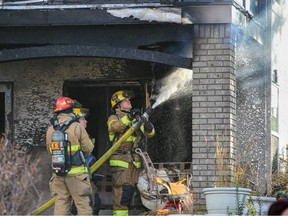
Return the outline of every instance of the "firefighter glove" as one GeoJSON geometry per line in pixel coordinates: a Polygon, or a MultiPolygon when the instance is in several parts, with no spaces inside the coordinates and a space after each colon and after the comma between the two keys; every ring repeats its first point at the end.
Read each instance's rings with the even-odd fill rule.
{"type": "Polygon", "coordinates": [[[154,127],[152,123],[150,122],[148,122],[144,124],[144,131],[147,133],[151,133],[154,127]]]}
{"type": "Polygon", "coordinates": [[[131,120],[135,119],[136,117],[141,115],[141,110],[138,108],[132,108],[130,112],[129,114],[128,112],[128,118],[131,120]]]}

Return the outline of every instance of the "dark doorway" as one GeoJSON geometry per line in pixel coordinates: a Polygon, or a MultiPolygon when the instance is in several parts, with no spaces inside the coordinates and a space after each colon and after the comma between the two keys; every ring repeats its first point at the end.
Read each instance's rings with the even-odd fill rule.
{"type": "Polygon", "coordinates": [[[131,90],[135,92],[135,97],[131,100],[133,107],[138,107],[140,108],[145,107],[145,93],[143,85],[139,82],[135,81],[127,82],[101,82],[101,83],[93,81],[66,81],[64,84],[64,95],[68,96],[80,102],[82,106],[90,109],[89,115],[87,118],[87,131],[91,138],[95,138],[95,146],[93,153],[93,155],[99,158],[106,152],[107,143],[108,137],[107,124],[107,120],[112,111],[111,108],[111,97],[114,92],[121,90],[131,90]]]}
{"type": "Polygon", "coordinates": [[[0,83],[0,133],[5,133],[9,141],[10,140],[12,144],[13,140],[13,83],[5,82],[0,83]]]}
{"type": "Polygon", "coordinates": [[[5,131],[5,94],[4,92],[0,92],[0,133],[4,133],[5,131]]]}
{"type": "MultiPolygon", "coordinates": [[[[133,107],[142,108],[143,112],[146,106],[145,89],[145,84],[148,83],[148,91],[150,94],[151,88],[151,84],[149,80],[135,81],[97,81],[86,81],[66,81],[64,84],[64,95],[68,96],[80,102],[85,108],[89,108],[90,112],[89,116],[87,118],[87,130],[91,138],[95,138],[95,146],[93,153],[93,155],[99,158],[106,152],[108,139],[107,120],[112,111],[111,110],[111,97],[114,92],[121,90],[132,90],[135,94],[135,98],[132,99],[132,103],[133,107]]],[[[156,136],[147,140],[146,150],[147,150],[153,162],[178,162],[191,161],[192,157],[191,155],[192,149],[191,141],[192,137],[192,124],[191,120],[192,116],[192,102],[190,96],[180,96],[176,99],[168,101],[157,107],[150,117],[151,121],[155,127],[156,132],[156,136]]]]}

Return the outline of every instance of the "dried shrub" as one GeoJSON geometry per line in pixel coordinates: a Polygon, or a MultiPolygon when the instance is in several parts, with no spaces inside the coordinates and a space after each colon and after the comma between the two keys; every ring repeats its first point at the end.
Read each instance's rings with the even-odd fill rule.
{"type": "Polygon", "coordinates": [[[227,161],[229,157],[227,147],[224,146],[222,142],[221,144],[219,141],[218,134],[217,137],[216,147],[215,156],[215,160],[217,168],[217,172],[218,182],[216,183],[218,187],[224,187],[229,185],[229,175],[227,175],[228,169],[229,171],[229,164],[227,164],[227,161]]]}
{"type": "Polygon", "coordinates": [[[272,173],[272,182],[271,186],[272,192],[272,196],[278,198],[288,198],[288,161],[284,160],[285,159],[280,158],[280,163],[286,168],[283,170],[277,170],[272,173]]]}
{"type": "Polygon", "coordinates": [[[229,160],[230,156],[229,145],[226,143],[227,139],[225,135],[222,136],[216,135],[216,142],[215,153],[214,157],[216,166],[216,177],[214,182],[213,187],[233,187],[250,188],[253,178],[252,178],[255,173],[254,167],[252,166],[251,161],[247,161],[249,158],[246,157],[249,151],[246,149],[239,153],[236,157],[234,161],[230,164],[229,160]]]}
{"type": "MultiPolygon", "coordinates": [[[[227,146],[226,136],[224,134],[221,138],[219,135],[216,135],[216,142],[214,158],[216,167],[216,170],[214,182],[212,186],[215,187],[230,187],[231,185],[230,180],[231,182],[231,173],[230,175],[231,166],[229,162],[229,149],[227,146]]],[[[206,143],[208,143],[208,142],[205,136],[206,143]]]]}
{"type": "Polygon", "coordinates": [[[32,161],[27,149],[18,145],[10,143],[6,138],[5,134],[0,134],[0,155],[1,159],[0,164],[0,173],[1,177],[0,186],[0,215],[21,215],[29,213],[40,202],[42,197],[36,189],[34,184],[41,178],[37,173],[37,166],[39,161],[36,159],[32,161]]]}

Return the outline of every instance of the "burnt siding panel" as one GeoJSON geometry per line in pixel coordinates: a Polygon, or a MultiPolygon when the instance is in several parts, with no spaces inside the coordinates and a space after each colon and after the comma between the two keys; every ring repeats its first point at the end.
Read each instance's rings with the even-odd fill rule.
{"type": "Polygon", "coordinates": [[[111,57],[131,59],[137,59],[147,61],[153,61],[165,64],[170,64],[191,69],[191,42],[189,36],[192,32],[192,28],[188,26],[172,25],[153,25],[133,26],[133,28],[126,26],[116,27],[110,28],[106,26],[75,27],[32,27],[22,28],[24,27],[1,28],[0,38],[2,49],[0,52],[0,61],[9,61],[26,59],[59,56],[92,56],[111,57]],[[176,49],[180,49],[181,53],[177,51],[176,49]],[[187,50],[184,52],[184,47],[187,50]]]}
{"type": "Polygon", "coordinates": [[[130,49],[114,48],[106,47],[105,49],[96,47],[88,46],[49,46],[45,47],[35,47],[29,48],[15,49],[0,51],[0,62],[13,61],[27,59],[32,59],[54,57],[107,57],[128,59],[145,61],[149,62],[153,62],[181,67],[191,69],[192,65],[192,59],[169,54],[162,53],[155,51],[130,49]]]}
{"type": "Polygon", "coordinates": [[[33,23],[33,25],[43,25],[43,23],[47,23],[47,11],[42,11],[36,10],[31,13],[31,12],[23,10],[12,11],[8,10],[0,10],[0,26],[10,26],[19,25],[19,26],[28,24],[33,23]]]}
{"type": "Polygon", "coordinates": [[[108,13],[104,10],[100,10],[94,9],[93,10],[87,9],[73,9],[53,10],[46,9],[42,10],[0,10],[0,26],[43,26],[82,25],[102,25],[125,24],[130,24],[151,23],[147,21],[142,21],[137,19],[127,18],[124,19],[115,17],[108,13]]]}
{"type": "Polygon", "coordinates": [[[156,25],[146,25],[124,26],[115,26],[112,28],[108,26],[68,26],[38,27],[4,27],[0,28],[0,45],[8,47],[8,46],[15,47],[22,47],[42,45],[65,45],[69,44],[80,45],[91,45],[130,48],[135,48],[142,46],[154,44],[159,42],[174,41],[185,41],[191,39],[192,30],[192,26],[183,26],[172,24],[160,24],[156,25]]]}

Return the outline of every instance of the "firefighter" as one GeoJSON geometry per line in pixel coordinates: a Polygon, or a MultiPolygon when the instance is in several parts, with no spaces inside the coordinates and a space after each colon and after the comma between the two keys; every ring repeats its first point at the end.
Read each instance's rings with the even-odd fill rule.
{"type": "MultiPolygon", "coordinates": [[[[143,138],[147,137],[149,138],[154,136],[155,132],[154,125],[150,122],[146,123],[141,125],[140,128],[133,133],[109,159],[112,175],[113,197],[113,216],[121,215],[122,216],[128,216],[128,210],[134,194],[135,186],[138,181],[139,174],[141,166],[141,157],[133,151],[139,146],[143,138]]],[[[114,114],[110,115],[107,122],[109,134],[109,142],[115,143],[129,128],[137,117],[140,117],[140,109],[132,108],[130,100],[133,96],[133,92],[125,91],[118,91],[111,96],[111,104],[114,114]]]]}
{"type": "MultiPolygon", "coordinates": [[[[89,170],[91,182],[95,183],[93,184],[92,185],[92,189],[93,193],[95,190],[94,197],[90,196],[90,204],[93,208],[93,215],[98,215],[100,210],[101,204],[101,199],[97,191],[97,183],[98,177],[97,179],[97,174],[93,175],[89,170]]],[[[86,129],[87,127],[87,122],[86,117],[87,117],[89,113],[89,109],[83,108],[81,104],[77,101],[75,106],[76,106],[73,110],[73,111],[76,116],[77,121],[86,129]]],[[[86,162],[88,169],[96,162],[96,158],[91,154],[86,157],[86,162]]],[[[77,215],[77,210],[74,202],[73,202],[71,210],[71,212],[73,215],[77,215]]],[[[95,138],[91,139],[91,140],[94,145],[95,142],[95,138]]],[[[75,99],[74,102],[75,104],[75,99]]]]}
{"type": "MultiPolygon", "coordinates": [[[[70,215],[72,200],[75,202],[79,215],[92,215],[92,209],[89,204],[90,200],[89,197],[92,192],[92,190],[87,168],[85,163],[82,165],[77,165],[71,164],[71,170],[65,175],[58,175],[57,173],[53,173],[49,183],[51,194],[56,197],[54,211],[54,215],[70,215]]],[[[72,161],[77,152],[82,152],[84,156],[88,156],[92,151],[94,147],[84,127],[78,121],[73,121],[65,132],[68,134],[68,139],[71,144],[71,149],[68,148],[68,153],[72,155],[72,161]]],[[[72,99],[64,96],[57,99],[56,106],[54,111],[57,119],[60,125],[64,125],[68,121],[75,119],[75,114],[73,113],[74,103],[72,99]]],[[[49,154],[52,152],[52,135],[54,131],[53,126],[50,126],[47,131],[46,136],[46,143],[49,154]]]]}
{"type": "Polygon", "coordinates": [[[86,118],[88,115],[88,109],[87,109],[80,107],[79,108],[77,107],[73,109],[73,113],[74,113],[78,122],[86,129],[87,127],[87,122],[86,118]]]}

